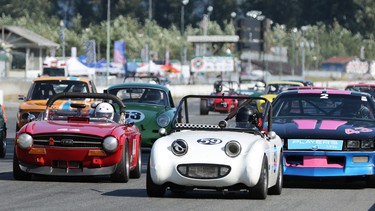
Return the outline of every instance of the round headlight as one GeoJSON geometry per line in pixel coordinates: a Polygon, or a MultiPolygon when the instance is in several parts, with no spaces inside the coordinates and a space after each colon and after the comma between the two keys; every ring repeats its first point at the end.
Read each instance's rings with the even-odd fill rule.
{"type": "Polygon", "coordinates": [[[103,142],[103,146],[104,150],[108,152],[112,152],[116,150],[118,146],[118,141],[115,137],[109,136],[110,137],[106,137],[103,142]]]}
{"type": "Polygon", "coordinates": [[[32,146],[33,142],[33,140],[32,136],[26,133],[24,133],[20,135],[17,140],[17,145],[22,149],[26,149],[32,146]]]}
{"type": "Polygon", "coordinates": [[[239,155],[241,151],[241,146],[239,142],[237,141],[231,140],[233,141],[229,141],[225,146],[225,152],[227,155],[227,156],[231,157],[235,157],[239,155]]]}
{"type": "Polygon", "coordinates": [[[188,146],[186,142],[182,139],[178,139],[174,141],[173,141],[171,145],[171,147],[172,153],[178,156],[181,156],[186,154],[188,150],[188,146]]]}
{"type": "Polygon", "coordinates": [[[157,119],[157,124],[161,127],[165,127],[170,123],[170,119],[169,116],[166,115],[166,114],[162,114],[158,116],[157,119]]]}

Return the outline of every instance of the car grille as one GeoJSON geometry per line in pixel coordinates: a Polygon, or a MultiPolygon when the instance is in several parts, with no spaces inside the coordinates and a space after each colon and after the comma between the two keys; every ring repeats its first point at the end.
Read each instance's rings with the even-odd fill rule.
{"type": "Polygon", "coordinates": [[[225,102],[220,102],[222,103],[217,103],[215,104],[215,108],[220,109],[227,109],[229,105],[225,102]]]}
{"type": "Polygon", "coordinates": [[[65,147],[78,148],[101,148],[102,146],[102,142],[103,138],[94,136],[76,135],[54,134],[46,134],[44,135],[34,135],[33,138],[34,140],[33,145],[36,146],[62,147],[67,148],[65,147]]]}
{"type": "Polygon", "coordinates": [[[224,177],[229,174],[231,169],[230,166],[223,165],[207,164],[183,164],[177,166],[177,169],[180,174],[186,177],[197,179],[215,179],[224,177]]]}

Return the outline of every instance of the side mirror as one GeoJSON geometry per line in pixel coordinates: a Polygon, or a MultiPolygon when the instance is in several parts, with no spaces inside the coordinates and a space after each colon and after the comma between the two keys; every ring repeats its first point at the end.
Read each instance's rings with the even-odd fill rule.
{"type": "Polygon", "coordinates": [[[274,131],[270,131],[268,134],[268,136],[271,138],[269,139],[273,139],[277,137],[277,135],[274,131]]]}
{"type": "Polygon", "coordinates": [[[135,123],[131,118],[127,118],[125,122],[125,126],[130,127],[134,125],[135,123]]]}
{"type": "Polygon", "coordinates": [[[21,119],[29,123],[30,122],[34,121],[36,118],[37,117],[33,114],[29,113],[23,113],[21,117],[21,119]]]}
{"type": "Polygon", "coordinates": [[[18,95],[18,99],[21,100],[25,100],[27,98],[23,95],[18,95]]]}

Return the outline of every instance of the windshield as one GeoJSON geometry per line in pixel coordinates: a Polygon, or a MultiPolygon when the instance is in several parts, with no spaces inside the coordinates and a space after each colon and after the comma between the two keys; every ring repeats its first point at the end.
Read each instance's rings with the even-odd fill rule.
{"type": "Polygon", "coordinates": [[[374,108],[370,99],[365,96],[343,95],[321,93],[323,94],[292,94],[279,97],[273,104],[273,118],[288,117],[302,117],[306,118],[311,117],[342,119],[367,119],[374,120],[374,108]]]}
{"type": "Polygon", "coordinates": [[[261,113],[257,108],[256,103],[261,98],[253,98],[241,96],[227,96],[223,98],[216,96],[188,96],[181,100],[174,118],[174,128],[177,129],[211,130],[227,130],[260,131],[263,126],[264,119],[268,117],[268,112],[261,113]],[[216,111],[207,103],[214,101],[216,106],[227,107],[231,108],[229,112],[216,111]]]}
{"type": "Polygon", "coordinates": [[[168,100],[167,95],[165,91],[159,89],[149,88],[120,88],[122,89],[117,89],[109,90],[109,93],[114,95],[118,97],[125,103],[142,103],[156,105],[162,105],[167,106],[168,104],[168,100]]]}
{"type": "Polygon", "coordinates": [[[89,88],[87,82],[68,80],[51,80],[49,81],[38,81],[34,82],[28,94],[27,99],[30,100],[35,100],[48,99],[53,95],[64,92],[72,92],[87,93],[89,92],[89,88]]]}

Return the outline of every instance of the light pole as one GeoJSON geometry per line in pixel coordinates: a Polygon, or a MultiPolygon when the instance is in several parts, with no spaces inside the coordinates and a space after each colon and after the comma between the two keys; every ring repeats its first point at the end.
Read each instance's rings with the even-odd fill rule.
{"type": "Polygon", "coordinates": [[[65,25],[63,20],[61,20],[60,23],[61,31],[61,35],[62,49],[62,53],[63,61],[65,61],[65,36],[64,38],[65,25]]]}
{"type": "Polygon", "coordinates": [[[210,20],[210,16],[213,10],[213,6],[208,6],[207,11],[208,11],[207,18],[208,16],[208,21],[207,28],[208,28],[210,20]]]}
{"type": "MultiPolygon", "coordinates": [[[[185,35],[184,26],[184,8],[189,2],[189,0],[182,0],[181,9],[181,37],[184,39],[185,35]]],[[[182,65],[185,64],[186,57],[185,52],[185,48],[184,41],[185,40],[182,40],[181,57],[181,63],[182,65]]]]}
{"type": "Polygon", "coordinates": [[[231,24],[234,25],[234,19],[235,19],[237,14],[235,13],[237,12],[232,12],[231,15],[231,24]]]}
{"type": "Polygon", "coordinates": [[[106,86],[110,85],[109,84],[109,73],[110,55],[110,0],[106,0],[108,1],[107,8],[107,37],[106,59],[107,57],[106,66],[106,86]]]}
{"type": "Polygon", "coordinates": [[[302,77],[304,80],[305,76],[305,48],[306,42],[304,36],[305,31],[307,30],[307,26],[302,26],[301,29],[302,38],[301,43],[301,48],[302,46],[301,53],[301,71],[302,77]]]}

